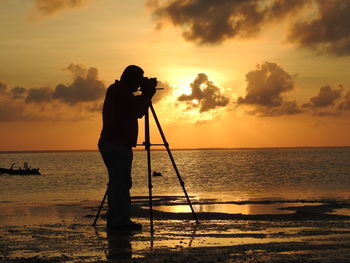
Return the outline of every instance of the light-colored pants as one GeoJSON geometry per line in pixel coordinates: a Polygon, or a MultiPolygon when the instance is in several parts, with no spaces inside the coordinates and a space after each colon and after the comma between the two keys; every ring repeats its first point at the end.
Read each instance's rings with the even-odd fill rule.
{"type": "Polygon", "coordinates": [[[124,145],[116,144],[112,143],[100,138],[98,145],[99,150],[108,171],[109,178],[107,198],[108,202],[107,222],[107,226],[119,226],[130,222],[130,211],[131,205],[130,190],[132,186],[131,171],[133,157],[132,148],[124,145]]]}

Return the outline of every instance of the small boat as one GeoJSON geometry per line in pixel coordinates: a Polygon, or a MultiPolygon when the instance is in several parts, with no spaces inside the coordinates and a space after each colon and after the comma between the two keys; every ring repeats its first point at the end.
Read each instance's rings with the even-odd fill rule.
{"type": "Polygon", "coordinates": [[[15,163],[14,165],[13,163],[10,168],[0,168],[0,174],[5,174],[22,175],[40,175],[39,168],[31,168],[25,161],[23,168],[19,167],[20,168],[14,168],[15,163]]]}

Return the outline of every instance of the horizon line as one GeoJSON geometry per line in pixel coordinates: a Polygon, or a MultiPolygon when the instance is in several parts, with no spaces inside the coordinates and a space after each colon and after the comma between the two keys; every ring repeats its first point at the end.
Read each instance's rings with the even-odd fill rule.
{"type": "MultiPolygon", "coordinates": [[[[202,150],[243,150],[266,149],[295,149],[318,148],[350,148],[350,145],[346,145],[342,146],[280,146],[268,147],[270,146],[262,147],[209,147],[187,148],[172,148],[171,150],[175,151],[179,151],[202,150]]],[[[40,153],[61,152],[98,152],[98,149],[60,149],[62,150],[56,149],[52,149],[50,150],[0,150],[0,154],[11,153],[40,153]]],[[[166,151],[166,149],[164,148],[154,148],[151,150],[158,151],[166,151]]],[[[134,148],[133,150],[138,151],[144,151],[145,149],[138,148],[134,148]]]]}

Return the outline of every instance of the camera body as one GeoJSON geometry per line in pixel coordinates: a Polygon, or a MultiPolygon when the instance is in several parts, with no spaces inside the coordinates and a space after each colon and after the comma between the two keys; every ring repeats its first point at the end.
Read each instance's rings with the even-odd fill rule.
{"type": "Polygon", "coordinates": [[[147,90],[154,89],[157,85],[157,78],[153,78],[143,77],[141,84],[141,86],[140,87],[142,92],[145,91],[147,92],[147,90]]]}

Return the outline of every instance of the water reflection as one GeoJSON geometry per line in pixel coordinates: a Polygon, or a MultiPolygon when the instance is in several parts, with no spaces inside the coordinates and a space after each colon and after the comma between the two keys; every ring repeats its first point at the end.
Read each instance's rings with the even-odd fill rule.
{"type": "Polygon", "coordinates": [[[330,214],[338,215],[349,216],[350,216],[350,208],[339,208],[341,209],[336,209],[332,212],[330,214]]]}
{"type": "Polygon", "coordinates": [[[47,204],[0,204],[0,223],[2,226],[11,225],[24,225],[45,224],[61,222],[72,222],[76,221],[81,222],[85,222],[90,219],[80,216],[86,213],[80,203],[62,204],[56,204],[52,202],[47,204]]]}
{"type": "MultiPolygon", "coordinates": [[[[251,215],[274,214],[291,214],[295,212],[293,210],[283,209],[282,208],[297,206],[301,206],[309,205],[306,203],[300,203],[296,202],[290,203],[283,203],[275,202],[277,203],[265,204],[224,204],[220,203],[218,204],[214,203],[208,204],[197,204],[193,205],[195,211],[198,212],[224,213],[234,214],[251,215]]],[[[190,213],[191,211],[189,205],[165,205],[161,206],[154,206],[153,208],[158,211],[174,213],[190,213]]],[[[312,205],[316,205],[313,202],[312,205]]]]}

